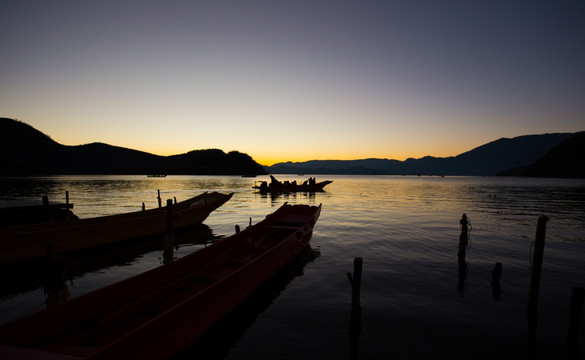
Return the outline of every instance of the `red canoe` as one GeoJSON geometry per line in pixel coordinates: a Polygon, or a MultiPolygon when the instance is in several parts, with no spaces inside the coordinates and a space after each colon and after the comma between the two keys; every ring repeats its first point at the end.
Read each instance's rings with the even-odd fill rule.
{"type": "Polygon", "coordinates": [[[178,353],[206,331],[273,275],[306,246],[312,236],[313,228],[320,215],[321,206],[295,205],[284,205],[257,224],[216,243],[175,261],[120,282],[0,326],[0,359],[156,359],[169,358],[178,353]]]}
{"type": "MultiPolygon", "coordinates": [[[[164,234],[167,224],[167,207],[101,217],[19,226],[4,227],[0,228],[0,264],[7,264],[42,258],[47,255],[47,244],[53,244],[55,254],[68,253],[158,234],[164,234]]],[[[202,223],[209,215],[232,197],[234,193],[224,194],[213,192],[207,192],[186,200],[172,205],[173,215],[172,225],[175,230],[202,223]]]]}

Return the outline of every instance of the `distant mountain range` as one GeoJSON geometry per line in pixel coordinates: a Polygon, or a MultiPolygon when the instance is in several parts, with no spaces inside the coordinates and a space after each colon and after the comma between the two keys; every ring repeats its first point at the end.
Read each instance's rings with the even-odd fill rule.
{"type": "Polygon", "coordinates": [[[503,138],[478,147],[472,150],[453,157],[440,158],[428,156],[418,159],[408,159],[404,161],[384,159],[343,160],[317,160],[302,162],[294,162],[279,163],[265,168],[268,172],[276,174],[382,174],[395,175],[431,175],[510,176],[571,177],[585,177],[585,131],[576,133],[560,133],[522,136],[513,138],[503,138]]]}
{"type": "Polygon", "coordinates": [[[0,176],[67,174],[149,174],[238,175],[285,174],[372,174],[409,175],[532,176],[541,177],[585,177],[585,132],[532,135],[499,139],[453,157],[440,158],[429,156],[418,159],[408,159],[404,161],[383,159],[343,160],[315,160],[304,162],[287,162],[263,167],[246,154],[235,151],[226,153],[218,149],[196,150],[180,155],[160,156],[140,151],[98,143],[75,146],[61,145],[29,125],[13,119],[0,118],[0,176]]]}
{"type": "Polygon", "coordinates": [[[67,174],[183,174],[210,175],[254,175],[265,174],[265,170],[248,155],[235,151],[227,153],[217,149],[197,150],[180,155],[160,156],[135,150],[98,143],[75,146],[68,146],[57,143],[48,136],[22,122],[7,118],[0,118],[0,176],[67,174]]]}
{"type": "Polygon", "coordinates": [[[585,133],[578,133],[577,135],[566,140],[546,153],[534,163],[529,165],[511,169],[497,174],[503,176],[519,176],[544,177],[585,178],[585,133]]]}

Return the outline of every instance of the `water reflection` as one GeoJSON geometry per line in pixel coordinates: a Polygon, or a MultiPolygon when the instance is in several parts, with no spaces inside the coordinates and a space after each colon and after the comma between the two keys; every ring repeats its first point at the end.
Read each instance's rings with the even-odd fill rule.
{"type": "MultiPolygon", "coordinates": [[[[78,252],[59,257],[51,257],[50,252],[47,259],[18,264],[4,265],[0,268],[0,281],[3,285],[0,289],[0,298],[9,298],[17,294],[32,291],[36,289],[43,288],[46,294],[58,293],[63,290],[66,282],[81,278],[86,274],[100,272],[106,269],[118,266],[127,266],[135,263],[144,254],[155,251],[161,251],[161,265],[164,261],[164,239],[163,234],[131,241],[78,252]]],[[[205,246],[219,239],[207,225],[202,224],[175,232],[173,248],[177,250],[182,247],[195,246],[205,246]]]]}
{"type": "MultiPolygon", "coordinates": [[[[42,195],[49,195],[52,201],[60,201],[68,189],[78,217],[89,217],[140,209],[143,201],[148,209],[157,206],[156,195],[159,188],[163,199],[177,197],[178,201],[206,191],[236,192],[231,200],[213,213],[205,222],[217,237],[233,234],[236,223],[246,227],[251,216],[255,224],[284,202],[323,204],[323,210],[311,242],[328,254],[303,269],[307,276],[287,288],[267,314],[244,310],[250,319],[229,339],[223,339],[223,332],[216,332],[215,352],[228,353],[227,358],[279,358],[347,358],[347,333],[347,280],[338,278],[340,269],[346,269],[347,257],[358,254],[369,262],[364,299],[368,301],[367,316],[362,317],[363,333],[360,342],[360,356],[367,358],[417,357],[416,349],[437,348],[436,358],[448,353],[458,357],[466,349],[477,358],[491,358],[507,354],[509,348],[524,351],[523,341],[526,335],[525,307],[529,268],[528,249],[534,233],[534,219],[543,214],[550,216],[545,272],[539,307],[539,336],[548,340],[538,348],[563,351],[565,338],[558,329],[566,328],[566,318],[557,314],[567,311],[568,301],[558,294],[566,293],[585,276],[583,264],[585,220],[585,182],[581,180],[450,177],[336,176],[325,193],[263,196],[252,189],[255,180],[237,177],[171,176],[162,179],[125,176],[111,178],[113,185],[102,184],[110,177],[97,177],[99,186],[94,186],[92,177],[49,178],[49,186],[35,191],[8,189],[0,178],[0,203],[31,199],[38,202],[42,195]],[[467,250],[466,262],[455,262],[459,221],[464,212],[473,220],[473,251],[467,250]],[[486,285],[486,276],[493,270],[495,260],[506,264],[505,288],[486,285]],[[298,319],[299,313],[308,314],[318,326],[308,326],[307,321],[291,321],[283,327],[279,319],[298,319]],[[454,341],[461,332],[464,328],[467,341],[460,349],[454,341]],[[500,299],[495,307],[491,297],[500,299]],[[457,326],[448,323],[455,318],[457,326]],[[489,353],[479,353],[488,347],[489,353]]],[[[77,295],[160,265],[163,258],[159,248],[155,252],[121,261],[120,265],[84,275],[84,283],[70,289],[77,295]]],[[[0,312],[21,315],[42,301],[42,291],[2,300],[0,312]]],[[[180,246],[175,255],[194,250],[194,246],[180,246]]],[[[226,325],[222,330],[229,334],[232,326],[226,325]]]]}
{"type": "Polygon", "coordinates": [[[468,265],[464,258],[462,260],[461,257],[458,261],[458,276],[457,289],[460,295],[463,296],[467,287],[467,274],[469,266],[468,265]]]}
{"type": "MultiPolygon", "coordinates": [[[[256,192],[256,196],[263,200],[268,200],[274,205],[279,205],[283,202],[296,203],[300,201],[313,205],[315,204],[316,194],[315,192],[298,192],[276,193],[266,193],[256,192]]],[[[319,193],[324,195],[325,191],[319,193]]]]}
{"type": "Polygon", "coordinates": [[[501,298],[501,290],[500,281],[502,273],[502,263],[498,262],[495,265],[493,270],[490,276],[490,284],[492,289],[493,297],[495,301],[499,301],[501,298]]]}
{"type": "Polygon", "coordinates": [[[49,307],[65,301],[69,298],[70,294],[67,284],[68,275],[67,274],[68,269],[71,265],[72,260],[70,257],[60,256],[55,256],[54,249],[52,244],[47,244],[47,256],[42,266],[42,280],[43,292],[47,297],[45,302],[49,307]]]}
{"type": "Polygon", "coordinates": [[[223,359],[246,331],[255,321],[257,316],[267,310],[270,306],[296,277],[304,276],[304,268],[307,264],[316,260],[321,255],[320,251],[314,249],[308,244],[299,254],[268,281],[264,284],[228,315],[221,320],[210,330],[184,350],[176,359],[223,359]]]}
{"type": "Polygon", "coordinates": [[[62,200],[64,203],[65,197],[65,191],[61,191],[61,185],[59,181],[50,179],[40,178],[0,178],[0,203],[5,204],[5,206],[12,206],[10,202],[23,202],[26,204],[33,202],[40,202],[43,196],[50,195],[50,199],[58,202],[62,200]],[[60,196],[55,196],[57,194],[60,196]]]}

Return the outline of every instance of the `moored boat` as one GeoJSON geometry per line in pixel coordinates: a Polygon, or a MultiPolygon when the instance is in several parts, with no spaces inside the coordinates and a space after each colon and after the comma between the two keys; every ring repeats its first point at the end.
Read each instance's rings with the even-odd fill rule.
{"type": "Polygon", "coordinates": [[[152,359],[170,358],[199,337],[298,254],[310,241],[314,227],[320,215],[321,206],[295,205],[286,204],[260,222],[242,231],[182,258],[120,282],[0,326],[0,356],[4,359],[28,358],[81,359],[85,358],[98,359],[129,358],[152,359]]]}
{"type": "Polygon", "coordinates": [[[287,181],[282,182],[277,180],[270,174],[271,182],[262,181],[258,181],[253,188],[258,190],[262,193],[275,193],[298,192],[318,192],[322,191],[325,186],[333,182],[332,180],[328,180],[319,182],[316,182],[314,178],[310,178],[310,179],[299,184],[295,181],[291,182],[287,181]]]}
{"type": "MultiPolygon", "coordinates": [[[[114,243],[163,233],[166,229],[167,223],[167,207],[153,209],[108,216],[23,226],[13,226],[0,228],[0,264],[5,264],[41,258],[47,254],[47,246],[51,243],[53,250],[56,254],[72,252],[114,243]]],[[[202,223],[209,215],[213,211],[229,200],[233,194],[224,194],[214,192],[202,194],[187,200],[172,205],[173,214],[172,225],[174,230],[202,223]]]]}

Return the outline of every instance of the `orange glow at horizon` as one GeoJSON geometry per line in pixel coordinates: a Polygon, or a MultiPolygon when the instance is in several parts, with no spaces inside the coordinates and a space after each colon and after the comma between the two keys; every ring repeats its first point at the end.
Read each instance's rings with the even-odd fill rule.
{"type": "Polygon", "coordinates": [[[21,120],[63,145],[72,146],[97,142],[163,156],[179,155],[196,150],[215,149],[245,153],[264,166],[287,161],[383,159],[398,160],[456,156],[501,138],[537,134],[582,131],[585,112],[584,56],[585,24],[578,15],[585,13],[585,3],[550,2],[527,11],[525,4],[463,2],[452,7],[438,2],[372,2],[341,2],[333,7],[328,2],[269,2],[256,9],[243,2],[181,2],[138,7],[131,2],[56,2],[36,2],[33,10],[27,2],[0,2],[0,14],[5,14],[0,44],[5,53],[0,92],[0,116],[21,120]]]}

